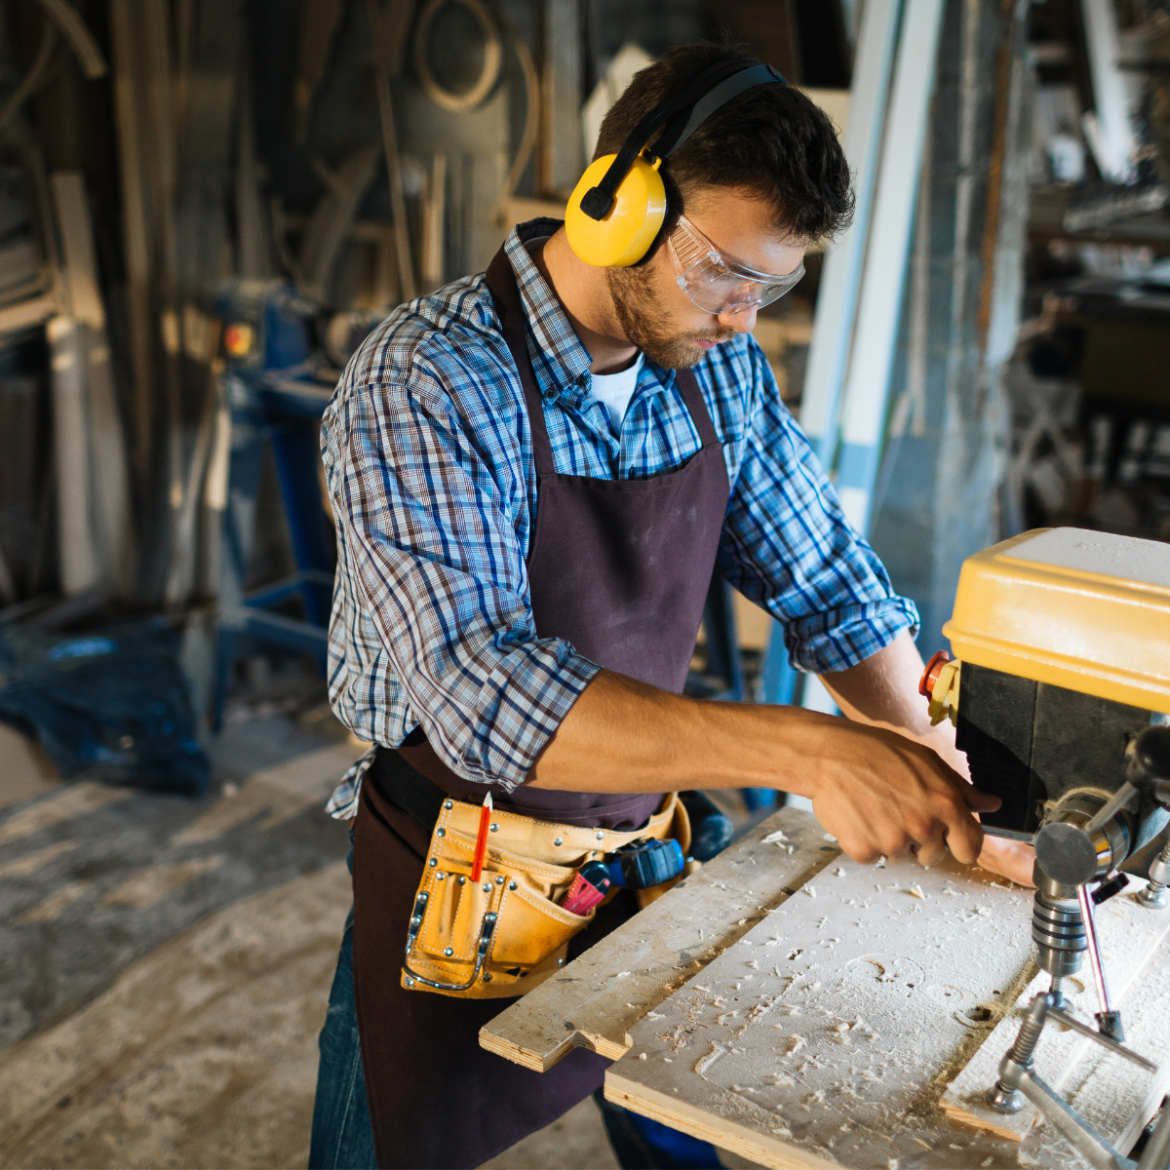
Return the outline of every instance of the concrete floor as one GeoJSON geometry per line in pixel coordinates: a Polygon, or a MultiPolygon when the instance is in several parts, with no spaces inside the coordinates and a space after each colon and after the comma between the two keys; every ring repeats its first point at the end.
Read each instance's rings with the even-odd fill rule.
{"type": "MultiPolygon", "coordinates": [[[[350,904],[345,827],[322,814],[324,798],[358,749],[334,737],[312,733],[285,716],[267,716],[230,727],[213,748],[217,795],[201,802],[81,782],[62,785],[37,747],[0,724],[0,1102],[0,1167],[292,1167],[305,1165],[320,1031],[342,926],[350,904]]],[[[617,1167],[596,1110],[589,1101],[488,1164],[501,1170],[617,1167]]]]}

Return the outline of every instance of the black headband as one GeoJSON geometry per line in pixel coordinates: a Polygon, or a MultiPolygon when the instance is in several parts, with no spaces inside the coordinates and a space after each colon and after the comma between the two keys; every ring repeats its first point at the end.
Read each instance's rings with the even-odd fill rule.
{"type": "Polygon", "coordinates": [[[723,105],[747,90],[766,84],[788,85],[783,76],[771,67],[752,59],[718,63],[707,69],[678,95],[643,118],[633,130],[598,185],[586,192],[581,201],[581,210],[594,220],[601,220],[613,207],[616,190],[655,131],[670,122],[655,148],[656,155],[664,161],[680,148],[707,118],[723,105]]]}

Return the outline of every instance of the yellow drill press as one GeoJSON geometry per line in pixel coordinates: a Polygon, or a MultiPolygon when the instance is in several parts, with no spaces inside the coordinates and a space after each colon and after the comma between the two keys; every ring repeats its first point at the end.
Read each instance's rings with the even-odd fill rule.
{"type": "Polygon", "coordinates": [[[1125,1046],[1121,1018],[1111,1003],[1094,927],[1093,907],[1124,888],[1128,873],[1148,873],[1151,882],[1138,899],[1154,911],[1170,902],[1170,844],[1165,830],[1170,802],[1170,655],[1170,544],[1064,527],[1028,532],[970,557],[963,566],[951,621],[943,629],[958,659],[936,654],[922,680],[934,720],[951,717],[975,786],[1002,799],[1002,807],[982,818],[988,832],[1032,841],[1036,851],[1033,933],[1038,964],[1052,976],[1051,990],[1033,1000],[1013,1049],[1005,1056],[988,1101],[1003,1113],[1020,1109],[1026,1096],[1095,1166],[1170,1166],[1170,1109],[1166,1109],[1137,1164],[1111,1147],[1033,1072],[1032,1056],[1048,1019],[1073,1028],[1147,1070],[1152,1064],[1125,1046]],[[1096,1029],[1068,1014],[1060,984],[1079,970],[1088,954],[1100,1005],[1096,1029]]]}

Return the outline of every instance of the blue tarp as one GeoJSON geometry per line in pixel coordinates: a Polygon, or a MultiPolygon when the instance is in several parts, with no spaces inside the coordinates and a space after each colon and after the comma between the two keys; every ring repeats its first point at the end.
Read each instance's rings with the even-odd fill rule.
{"type": "Polygon", "coordinates": [[[123,624],[80,636],[59,635],[33,626],[0,626],[0,718],[22,725],[37,737],[65,779],[84,775],[103,780],[192,796],[206,795],[210,780],[210,765],[196,738],[195,723],[186,680],[179,663],[179,633],[163,619],[123,624]]]}

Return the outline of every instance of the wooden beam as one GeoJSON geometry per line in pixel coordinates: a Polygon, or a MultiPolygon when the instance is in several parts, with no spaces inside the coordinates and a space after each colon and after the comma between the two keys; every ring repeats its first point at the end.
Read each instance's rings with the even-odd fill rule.
{"type": "Polygon", "coordinates": [[[151,257],[148,190],[144,169],[137,94],[132,0],[111,0],[109,9],[114,66],[114,90],[118,140],[130,357],[133,384],[134,462],[140,477],[145,476],[150,466],[153,445],[154,407],[153,312],[151,294],[151,257]]]}
{"type": "Polygon", "coordinates": [[[62,252],[62,277],[70,312],[78,330],[76,357],[80,360],[88,452],[84,473],[90,475],[90,517],[103,586],[119,598],[130,599],[135,563],[127,452],[113,370],[93,238],[93,231],[83,177],[79,172],[57,172],[52,176],[51,183],[62,252]]]}

